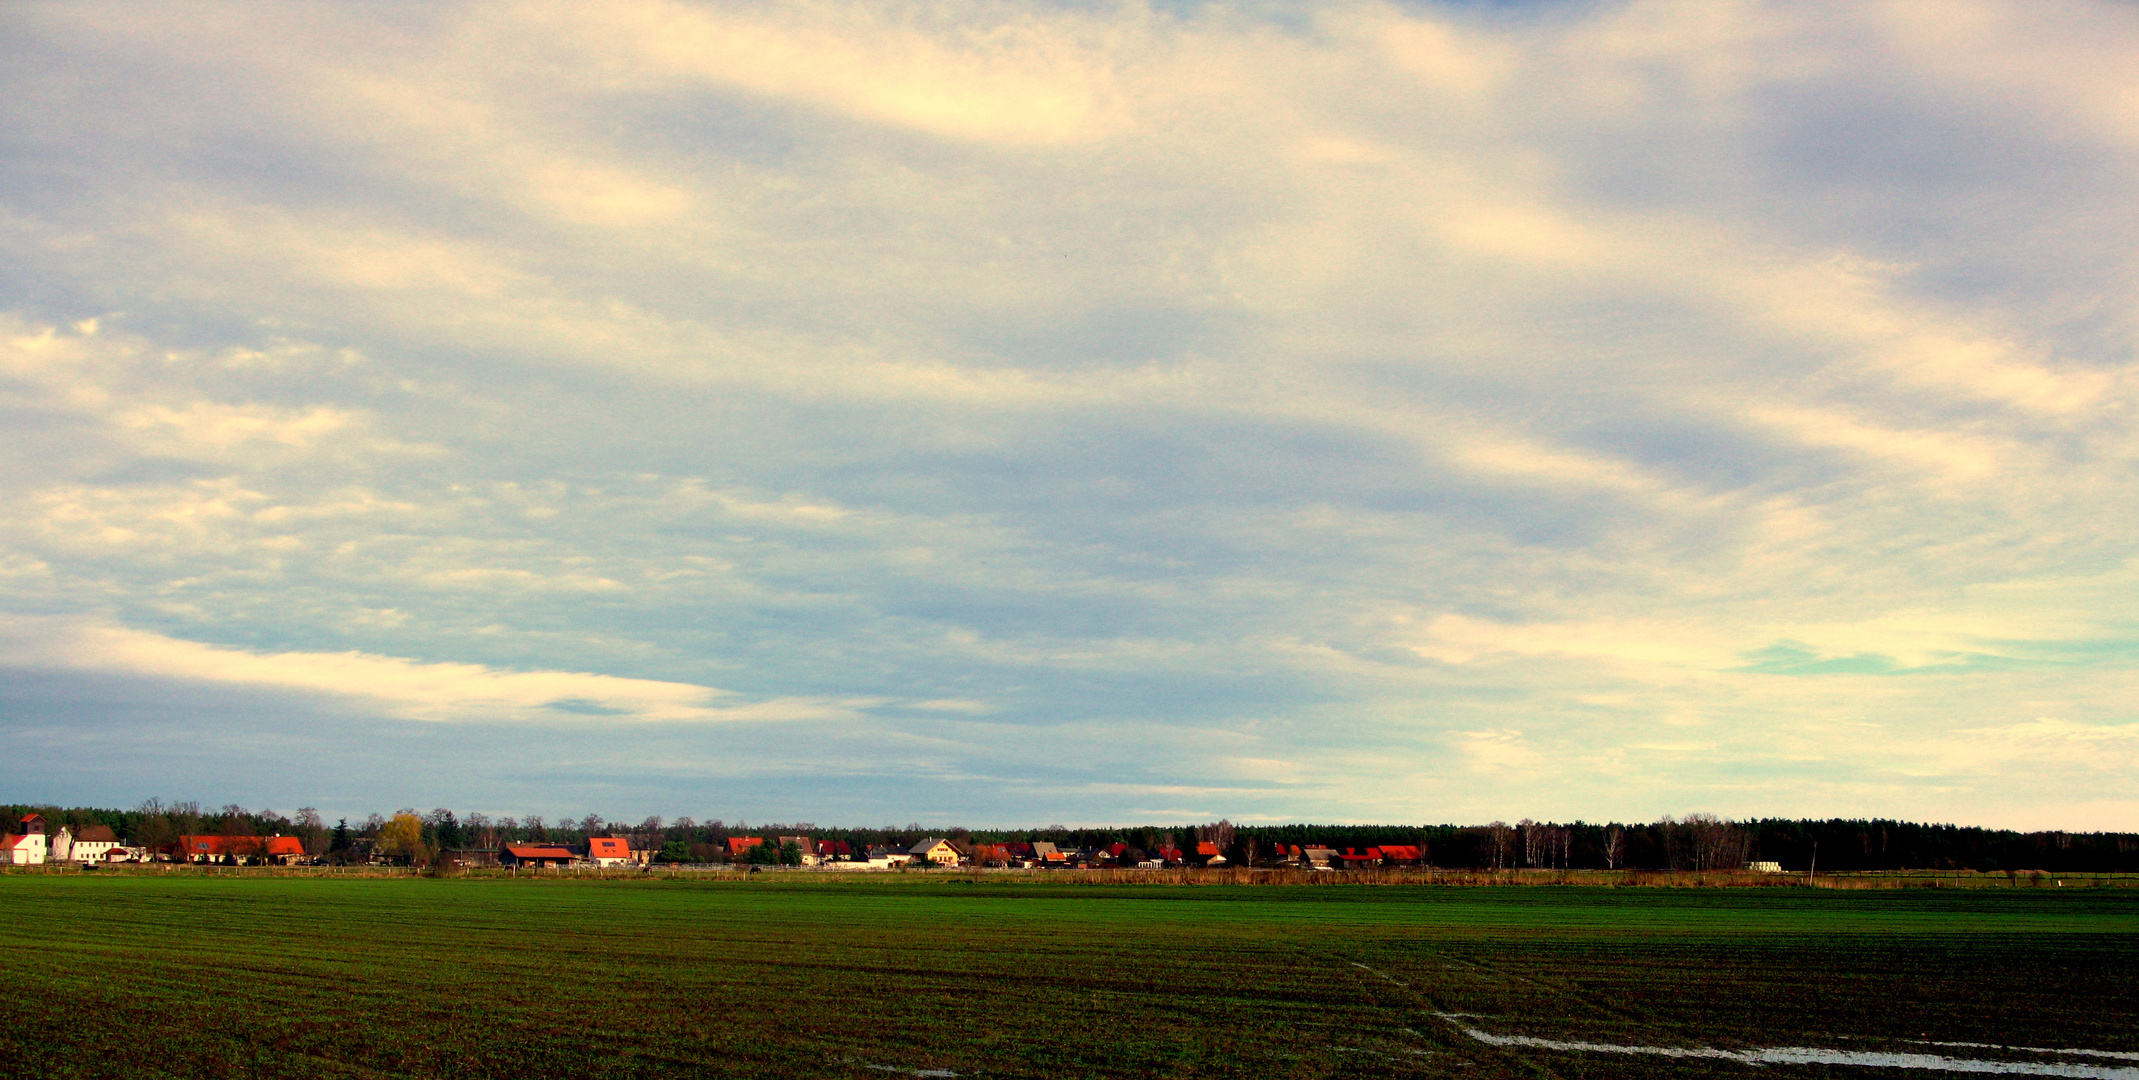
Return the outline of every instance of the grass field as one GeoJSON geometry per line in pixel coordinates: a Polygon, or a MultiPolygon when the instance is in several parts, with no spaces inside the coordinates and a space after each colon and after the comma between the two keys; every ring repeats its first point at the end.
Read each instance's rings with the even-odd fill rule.
{"type": "Polygon", "coordinates": [[[789,875],[711,882],[0,875],[0,1071],[11,1076],[765,1076],[1236,1077],[1752,1075],[1746,1051],[1814,1047],[1829,1058],[1769,1056],[1764,1076],[1934,1075],[1867,1065],[1990,1061],[2038,1075],[2139,1077],[2139,889],[1909,890],[1120,886],[961,878],[836,880],[789,875]],[[1689,1048],[1742,1056],[1666,1056],[1689,1048]]]}

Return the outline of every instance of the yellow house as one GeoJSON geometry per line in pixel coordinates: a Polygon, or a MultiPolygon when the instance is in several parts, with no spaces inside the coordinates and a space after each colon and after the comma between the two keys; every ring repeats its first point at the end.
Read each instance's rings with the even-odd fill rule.
{"type": "Polygon", "coordinates": [[[916,859],[923,859],[939,865],[957,865],[961,860],[961,854],[951,841],[939,838],[926,838],[912,846],[909,854],[916,859]]]}

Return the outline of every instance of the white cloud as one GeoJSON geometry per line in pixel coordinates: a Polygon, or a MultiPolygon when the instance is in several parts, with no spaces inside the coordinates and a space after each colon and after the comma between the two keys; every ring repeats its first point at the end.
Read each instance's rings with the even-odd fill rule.
{"type": "Polygon", "coordinates": [[[40,666],[315,692],[372,701],[402,719],[438,722],[754,722],[849,719],[858,715],[853,701],[809,698],[742,700],[729,692],[705,686],[568,671],[504,671],[478,664],[429,662],[360,653],[256,652],[208,645],[98,622],[17,616],[5,621],[4,661],[14,667],[40,666]]]}
{"type": "Polygon", "coordinates": [[[738,6],[634,1],[591,8],[443,6],[389,27],[367,11],[37,9],[0,48],[0,100],[21,101],[25,151],[0,165],[0,277],[21,300],[0,322],[0,610],[55,615],[68,669],[360,696],[395,717],[704,720],[778,714],[842,723],[884,702],[880,749],[983,784],[1007,739],[1066,809],[1241,799],[1251,815],[1507,813],[1513,787],[1566,799],[1560,817],[1705,805],[1921,813],[2050,777],[2071,748],[2129,721],[2133,586],[2139,252],[2131,12],[2095,2],[1825,5],[1657,0],[1531,10],[1348,3],[1289,13],[1014,4],[738,6]],[[1083,738],[1122,761],[1209,762],[1093,784],[1083,738]],[[188,643],[187,638],[299,642],[273,655],[188,643]]]}

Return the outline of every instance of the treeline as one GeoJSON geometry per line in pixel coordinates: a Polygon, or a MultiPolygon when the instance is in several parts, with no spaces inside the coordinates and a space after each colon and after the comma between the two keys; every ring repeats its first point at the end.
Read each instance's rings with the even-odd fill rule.
{"type": "Polygon", "coordinates": [[[926,837],[946,837],[978,844],[1047,841],[1065,850],[1101,850],[1120,843],[1139,853],[1211,843],[1234,865],[1271,865],[1295,857],[1295,849],[1319,847],[1354,853],[1387,844],[1417,847],[1428,865],[1453,869],[1734,869],[1769,860],[1790,871],[1975,870],[2041,870],[2056,873],[2139,872],[2139,834],[2059,831],[2024,832],[1878,819],[1763,819],[1732,821],[1700,814],[1643,823],[1494,822],[1482,825],[1236,825],[1229,822],[1124,828],[975,829],[908,824],[867,828],[650,817],[634,822],[593,815],[552,820],[541,815],[494,816],[435,808],[327,822],[309,806],[291,813],[150,799],[131,810],[23,805],[5,807],[8,822],[34,810],[50,827],[107,825],[127,844],[160,849],[182,835],[297,836],[310,854],[327,857],[389,845],[427,850],[492,849],[514,841],[583,844],[591,837],[620,836],[672,863],[727,860],[730,837],[800,836],[847,843],[857,854],[875,846],[906,848],[926,837]]]}

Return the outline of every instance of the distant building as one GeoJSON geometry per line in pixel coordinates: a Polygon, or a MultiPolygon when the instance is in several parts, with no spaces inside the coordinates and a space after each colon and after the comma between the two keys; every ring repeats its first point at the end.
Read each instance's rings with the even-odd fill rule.
{"type": "Polygon", "coordinates": [[[55,861],[70,861],[84,863],[105,862],[110,853],[120,847],[118,838],[109,826],[93,825],[85,827],[78,833],[65,826],[52,839],[49,858],[55,861]]]}
{"type": "Polygon", "coordinates": [[[1778,861],[1753,861],[1748,863],[1748,869],[1755,872],[1764,873],[1783,873],[1782,867],[1778,861]]]}
{"type": "Polygon", "coordinates": [[[1226,865],[1228,861],[1220,848],[1213,842],[1204,841],[1197,843],[1195,861],[1207,866],[1218,867],[1226,865]]]}
{"type": "Polygon", "coordinates": [[[889,869],[893,867],[905,865],[914,858],[903,849],[883,846],[877,846],[867,849],[866,860],[873,868],[889,869]]]}
{"type": "Polygon", "coordinates": [[[48,845],[43,819],[34,812],[21,817],[19,824],[22,832],[0,836],[0,862],[13,865],[43,864],[47,861],[48,845]]]}
{"type": "Polygon", "coordinates": [[[760,837],[729,837],[726,842],[730,858],[740,857],[743,853],[752,848],[762,846],[766,841],[760,837]]]}
{"type": "Polygon", "coordinates": [[[495,868],[501,865],[499,851],[491,849],[444,849],[439,854],[439,865],[441,869],[458,870],[478,868],[495,868]]]}
{"type": "Polygon", "coordinates": [[[926,838],[914,844],[907,852],[914,860],[922,860],[939,865],[958,865],[963,855],[951,840],[940,838],[926,838]]]}
{"type": "Polygon", "coordinates": [[[606,838],[589,838],[586,859],[596,867],[609,868],[636,864],[628,839],[610,837],[606,838]]]}
{"type": "Polygon", "coordinates": [[[514,868],[549,868],[569,866],[577,860],[577,856],[568,848],[562,845],[527,843],[527,844],[506,844],[497,856],[499,865],[514,868]]]}
{"type": "Polygon", "coordinates": [[[183,835],[165,850],[175,861],[206,864],[227,864],[238,865],[254,861],[290,865],[302,860],[306,856],[301,839],[291,836],[267,836],[183,835]]]}

